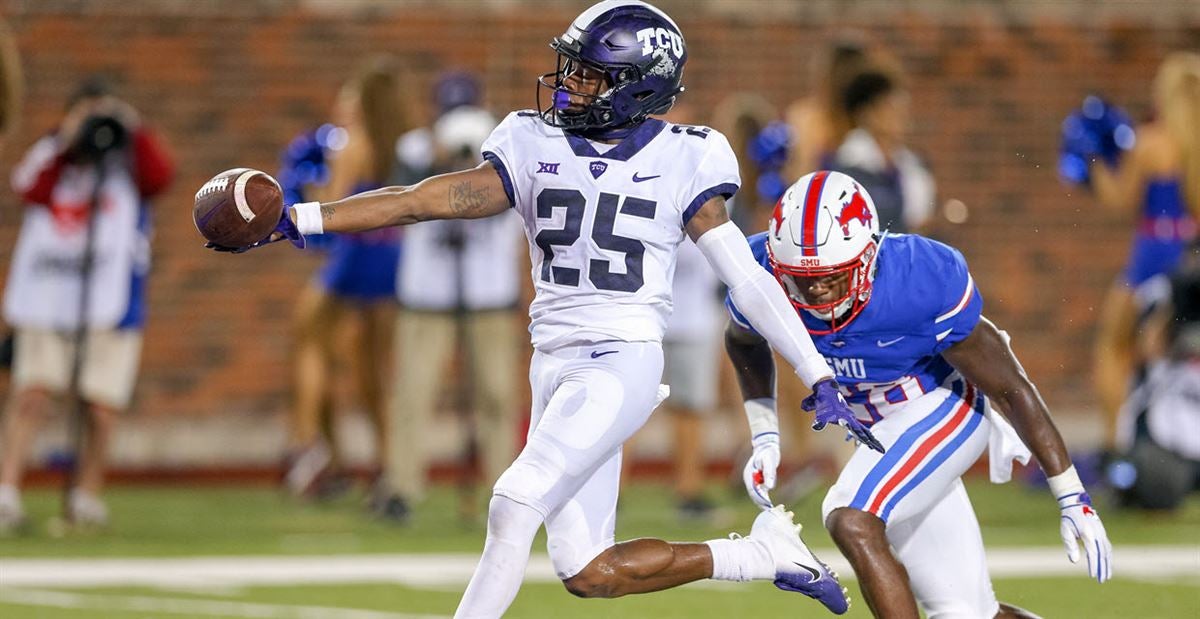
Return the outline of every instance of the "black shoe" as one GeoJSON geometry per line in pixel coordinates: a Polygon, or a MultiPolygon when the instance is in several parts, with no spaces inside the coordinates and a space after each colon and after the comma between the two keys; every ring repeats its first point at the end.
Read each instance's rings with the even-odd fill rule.
{"type": "Polygon", "coordinates": [[[402,496],[393,494],[373,501],[371,509],[374,515],[384,520],[397,524],[407,524],[411,517],[411,509],[408,503],[402,496]]]}
{"type": "Polygon", "coordinates": [[[354,485],[355,481],[352,475],[343,471],[327,472],[319,476],[312,486],[311,495],[319,502],[330,502],[338,500],[350,492],[354,485]]]}
{"type": "Polygon", "coordinates": [[[709,520],[713,517],[715,510],[715,506],[712,502],[705,498],[697,496],[679,500],[676,509],[678,517],[681,521],[704,521],[709,520]]]}

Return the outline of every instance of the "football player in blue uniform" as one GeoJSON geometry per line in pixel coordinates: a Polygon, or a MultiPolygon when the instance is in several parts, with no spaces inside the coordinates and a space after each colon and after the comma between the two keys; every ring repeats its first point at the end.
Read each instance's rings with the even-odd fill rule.
{"type": "Polygon", "coordinates": [[[677,544],[649,538],[614,544],[614,529],[622,445],[646,420],[667,392],[658,385],[663,371],[662,337],[671,308],[671,288],[678,246],[688,235],[745,310],[747,318],[813,389],[817,422],[841,425],[869,444],[875,441],[839,393],[832,372],[774,279],[757,265],[742,235],[728,218],[724,202],[739,186],[737,161],[726,138],[710,128],[669,123],[649,116],[667,113],[680,92],[688,48],[676,23],[659,9],[638,0],[606,0],[586,9],[552,45],[558,54],[558,70],[542,77],[545,108],[511,113],[482,145],[484,163],[477,168],[432,177],[412,186],[384,188],[328,203],[302,203],[286,208],[275,235],[254,245],[282,236],[301,244],[308,233],[360,231],[433,219],[482,218],[514,208],[521,217],[528,237],[536,296],[530,307],[533,354],[530,372],[533,406],[526,447],[494,484],[483,555],[455,615],[459,617],[498,617],[506,611],[519,588],[535,534],[545,524],[550,558],[568,590],[582,597],[610,597],[661,590],[704,578],[738,581],[771,580],[780,588],[814,597],[836,614],[849,605],[837,578],[803,545],[791,515],[779,507],[762,510],[747,537],[677,544]]]}
{"type": "MultiPolygon", "coordinates": [[[[819,349],[834,368],[841,390],[862,423],[869,425],[887,453],[859,446],[822,504],[824,523],[855,571],[868,604],[877,617],[917,618],[919,604],[930,617],[1026,617],[1026,611],[997,603],[988,575],[979,527],[960,477],[990,444],[993,481],[1007,481],[1013,459],[1029,460],[1028,444],[1046,474],[1061,513],[1060,530],[1070,561],[1078,560],[1082,542],[1090,575],[1102,583],[1112,576],[1111,545],[1043,401],[1012,352],[1007,335],[981,314],[982,298],[961,254],[951,247],[917,235],[879,235],[877,213],[868,193],[848,175],[824,171],[807,175],[789,189],[777,206],[767,231],[748,240],[761,267],[776,277],[819,349]]],[[[744,317],[740,299],[726,299],[732,318],[726,333],[727,349],[737,371],[753,436],[754,453],[744,472],[751,498],[765,506],[779,456],[779,436],[773,396],[773,362],[770,345],[744,317]]]]}

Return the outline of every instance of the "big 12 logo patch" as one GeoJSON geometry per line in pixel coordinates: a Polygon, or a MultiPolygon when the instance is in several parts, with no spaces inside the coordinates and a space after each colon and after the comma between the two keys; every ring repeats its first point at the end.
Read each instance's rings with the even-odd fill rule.
{"type": "Polygon", "coordinates": [[[643,55],[649,55],[656,49],[669,49],[677,60],[683,57],[684,49],[684,43],[681,34],[659,27],[657,28],[647,28],[640,30],[636,33],[637,40],[643,44],[643,55]]]}

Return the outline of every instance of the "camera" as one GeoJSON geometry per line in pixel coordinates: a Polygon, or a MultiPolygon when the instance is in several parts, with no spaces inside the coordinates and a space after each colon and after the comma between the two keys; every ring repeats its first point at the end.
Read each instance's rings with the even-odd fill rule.
{"type": "Polygon", "coordinates": [[[124,149],[128,142],[128,131],[124,124],[114,116],[102,114],[88,116],[81,125],[71,150],[74,159],[81,162],[97,162],[107,153],[124,149]]]}

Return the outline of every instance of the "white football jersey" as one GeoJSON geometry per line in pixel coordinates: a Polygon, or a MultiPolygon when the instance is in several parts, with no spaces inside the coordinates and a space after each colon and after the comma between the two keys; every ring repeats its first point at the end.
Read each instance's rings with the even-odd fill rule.
{"type": "Polygon", "coordinates": [[[740,183],[735,155],[723,134],[706,127],[678,125],[650,118],[616,146],[587,140],[546,125],[534,110],[510,113],[482,145],[483,156],[496,167],[524,224],[529,245],[536,296],[530,308],[532,343],[543,351],[568,344],[616,340],[633,342],[661,340],[672,308],[671,294],[678,244],[684,239],[684,226],[702,205],[716,196],[732,197],[740,183]]]}

